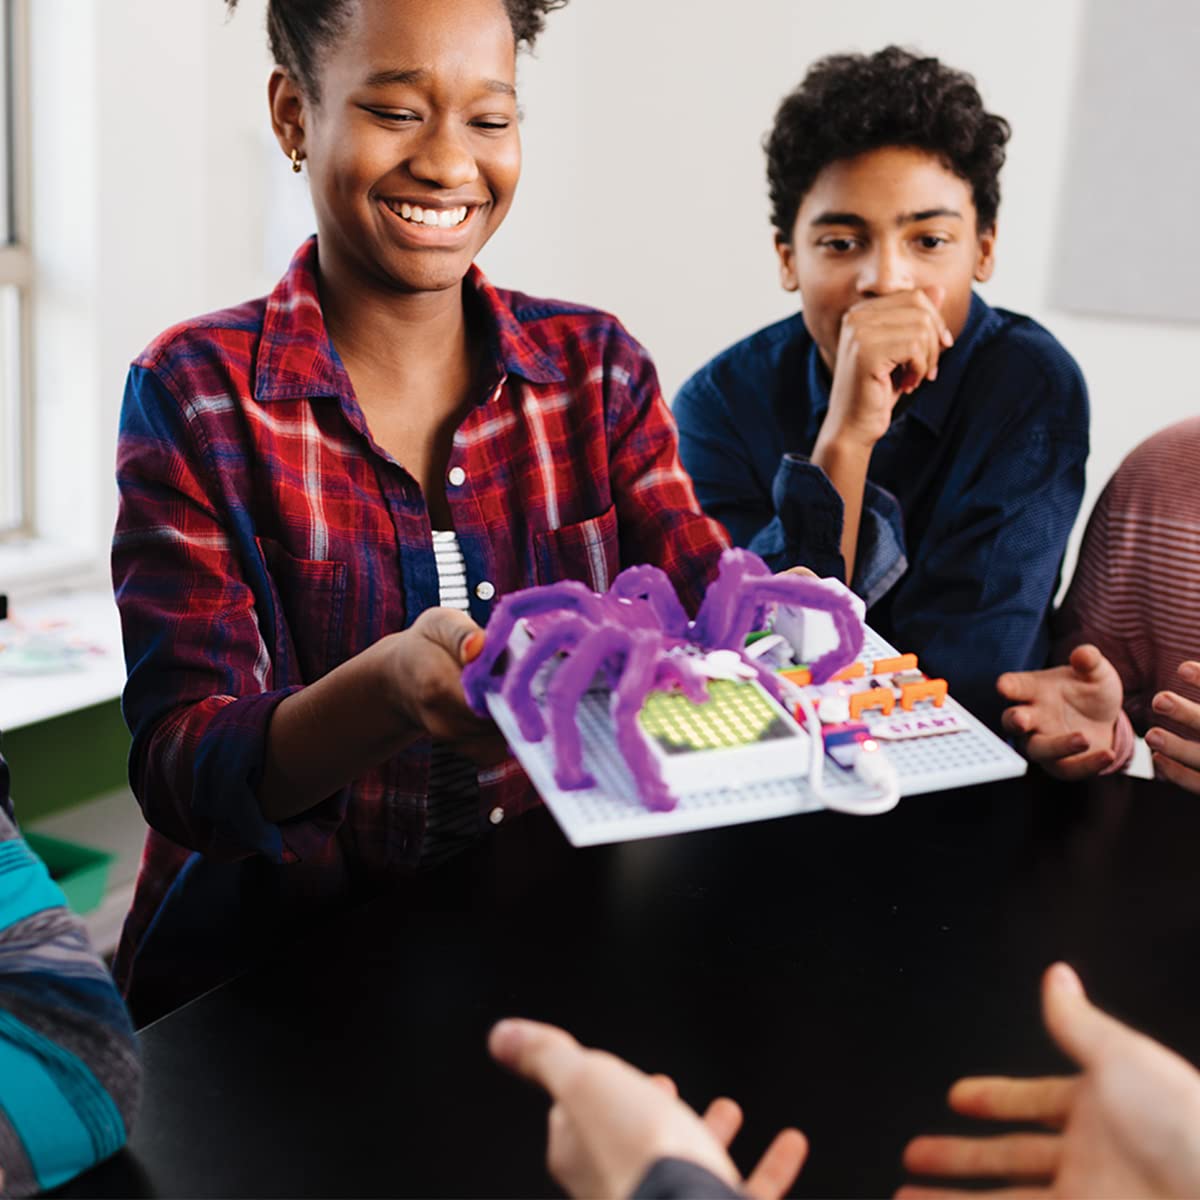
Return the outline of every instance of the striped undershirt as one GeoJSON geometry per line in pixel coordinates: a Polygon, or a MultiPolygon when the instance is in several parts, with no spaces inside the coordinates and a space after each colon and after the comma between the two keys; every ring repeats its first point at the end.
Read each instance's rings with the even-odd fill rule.
{"type": "Polygon", "coordinates": [[[1073,645],[1094,642],[1118,669],[1125,690],[1125,710],[1138,735],[1153,723],[1188,737],[1188,728],[1152,712],[1151,701],[1158,690],[1169,689],[1200,702],[1200,687],[1184,682],[1177,673],[1181,661],[1200,659],[1200,488],[1200,418],[1190,418],[1153,435],[1130,454],[1107,485],[1089,520],[1073,581],[1060,613],[1056,661],[1064,661],[1073,645]]]}
{"type": "MultiPolygon", "coordinates": [[[[443,744],[435,743],[432,752],[427,820],[420,861],[422,866],[437,865],[474,842],[480,835],[479,792],[476,768],[470,761],[452,752],[443,744]]],[[[468,588],[465,563],[454,531],[433,531],[433,542],[439,585],[439,605],[468,612],[468,588]]]]}

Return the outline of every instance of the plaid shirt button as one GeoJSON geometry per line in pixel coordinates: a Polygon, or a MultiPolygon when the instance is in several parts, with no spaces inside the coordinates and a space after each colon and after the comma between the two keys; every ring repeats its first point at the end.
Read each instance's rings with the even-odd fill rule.
{"type": "Polygon", "coordinates": [[[451,486],[457,487],[462,485],[466,479],[466,472],[460,467],[456,466],[449,471],[448,476],[448,481],[451,486]]]}
{"type": "Polygon", "coordinates": [[[494,825],[500,824],[504,818],[504,810],[500,807],[494,807],[489,814],[489,821],[494,825]]]}

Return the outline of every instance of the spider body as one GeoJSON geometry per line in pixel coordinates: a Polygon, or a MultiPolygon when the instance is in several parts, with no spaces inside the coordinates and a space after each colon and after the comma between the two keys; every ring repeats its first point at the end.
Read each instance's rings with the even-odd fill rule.
{"type": "Polygon", "coordinates": [[[463,671],[467,700],[475,711],[486,716],[486,695],[498,691],[509,705],[526,740],[538,743],[550,731],[554,748],[555,782],[565,790],[591,788],[596,782],[584,767],[577,713],[583,696],[600,676],[611,692],[610,707],[616,743],[638,786],[641,801],[652,810],[674,809],[677,800],[665,783],[638,716],[649,692],[679,689],[693,703],[707,700],[709,678],[755,679],[786,708],[776,674],[745,653],[746,636],[760,623],[761,614],[781,605],[790,610],[817,610],[831,616],[838,643],[810,665],[814,684],[822,682],[856,658],[863,644],[863,628],[850,596],[802,575],[775,575],[751,552],[735,548],[722,554],[717,579],[710,586],[695,621],[690,621],[666,574],[654,566],[635,566],[619,574],[606,594],[595,593],[579,582],[569,581],[519,591],[503,598],[491,616],[483,653],[463,671]],[[545,664],[561,655],[562,661],[553,670],[541,705],[534,694],[534,681],[545,664]],[[506,649],[510,658],[502,675],[495,670],[506,649]],[[531,639],[512,636],[522,627],[533,632],[531,639]]]}

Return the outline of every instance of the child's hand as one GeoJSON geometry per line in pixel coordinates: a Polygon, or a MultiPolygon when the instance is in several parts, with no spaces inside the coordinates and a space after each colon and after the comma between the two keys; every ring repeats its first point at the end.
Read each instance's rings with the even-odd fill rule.
{"type": "Polygon", "coordinates": [[[1016,704],[1004,712],[1001,723],[1006,731],[1023,737],[1025,754],[1055,776],[1067,780],[1082,779],[1098,773],[1114,763],[1113,734],[1123,701],[1123,687],[1114,666],[1092,645],[1081,645],[1071,653],[1069,665],[1037,671],[1005,673],[997,681],[997,690],[1004,698],[1016,704]]]}
{"type": "Polygon", "coordinates": [[[901,395],[914,391],[925,379],[936,379],[939,357],[954,341],[939,310],[945,290],[937,286],[929,291],[912,290],[866,299],[852,306],[842,318],[829,410],[820,435],[823,440],[848,440],[871,448],[888,429],[895,404],[901,395]]]}
{"type": "MultiPolygon", "coordinates": [[[[1152,750],[1157,773],[1162,777],[1196,794],[1200,794],[1200,705],[1169,690],[1155,694],[1152,704],[1154,712],[1170,717],[1175,724],[1184,726],[1197,736],[1195,740],[1155,727],[1148,730],[1145,740],[1152,750]]],[[[1200,662],[1186,660],[1179,668],[1179,675],[1189,683],[1200,684],[1200,662]]]]}
{"type": "Polygon", "coordinates": [[[798,1130],[785,1130],[777,1136],[750,1177],[744,1183],[725,1150],[741,1126],[741,1109],[726,1098],[713,1102],[703,1119],[677,1097],[673,1085],[661,1077],[650,1077],[615,1056],[583,1047],[561,1028],[530,1021],[505,1020],[492,1029],[488,1048],[499,1063],[545,1089],[552,1099],[546,1163],[551,1174],[571,1196],[628,1198],[653,1163],[666,1156],[698,1163],[733,1188],[740,1188],[755,1200],[774,1200],[789,1191],[807,1154],[807,1142],[798,1130]]]}
{"type": "Polygon", "coordinates": [[[379,643],[379,650],[387,656],[383,665],[391,705],[406,722],[438,739],[462,743],[495,735],[495,726],[473,714],[467,705],[461,681],[462,668],[480,654],[484,643],[484,631],[462,611],[445,608],[425,609],[409,629],[388,636],[379,643]]]}
{"type": "MultiPolygon", "coordinates": [[[[989,1120],[1032,1122],[1048,1126],[1048,1132],[1003,1134],[989,1137],[919,1137],[904,1150],[904,1165],[912,1172],[956,1181],[987,1177],[998,1195],[1038,1197],[1192,1197],[1200,1195],[1200,1074],[1173,1052],[1106,1015],[1089,1002],[1075,973],[1061,962],[1048,970],[1043,983],[1044,1023],[1059,1047],[1083,1069],[1082,1075],[1068,1078],[1017,1079],[994,1077],[961,1080],[950,1090],[949,1105],[963,1115],[989,1120]]],[[[957,1197],[987,1193],[904,1187],[896,1200],[957,1197]]]]}

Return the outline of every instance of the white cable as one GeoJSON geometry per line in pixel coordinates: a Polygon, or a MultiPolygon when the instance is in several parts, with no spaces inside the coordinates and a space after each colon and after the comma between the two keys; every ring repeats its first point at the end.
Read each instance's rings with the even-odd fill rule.
{"type": "Polygon", "coordinates": [[[854,774],[861,782],[875,789],[877,794],[868,798],[832,797],[823,785],[824,743],[821,724],[814,706],[804,690],[785,678],[779,677],[786,694],[794,698],[804,714],[806,730],[810,738],[810,752],[809,785],[816,799],[830,810],[851,815],[879,815],[896,807],[900,798],[899,782],[896,770],[877,741],[871,740],[871,749],[860,746],[855,759],[854,774]]]}

